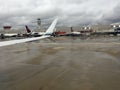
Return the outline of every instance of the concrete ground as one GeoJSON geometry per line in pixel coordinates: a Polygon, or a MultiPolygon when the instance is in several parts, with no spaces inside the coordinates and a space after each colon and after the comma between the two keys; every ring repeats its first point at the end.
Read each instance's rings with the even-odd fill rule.
{"type": "Polygon", "coordinates": [[[92,38],[66,37],[58,37],[54,39],[47,39],[39,41],[32,42],[14,45],[0,48],[0,90],[119,90],[120,88],[120,37],[100,37],[95,38],[91,37],[92,38]]]}

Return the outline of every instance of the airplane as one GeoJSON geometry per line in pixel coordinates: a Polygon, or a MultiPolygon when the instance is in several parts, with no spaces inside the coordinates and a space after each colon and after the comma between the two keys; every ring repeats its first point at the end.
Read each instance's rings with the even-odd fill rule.
{"type": "Polygon", "coordinates": [[[1,33],[0,36],[1,39],[13,37],[17,37],[18,35],[18,37],[23,35],[19,33],[3,33],[5,34],[1,33]]]}
{"type": "Polygon", "coordinates": [[[22,39],[16,40],[4,41],[0,42],[0,47],[11,45],[14,45],[15,44],[27,42],[39,40],[46,38],[51,37],[53,33],[58,20],[57,18],[56,18],[49,27],[43,35],[39,37],[35,37],[22,39]]]}
{"type": "Polygon", "coordinates": [[[37,33],[39,32],[33,32],[29,29],[27,25],[25,26],[26,28],[26,33],[22,34],[16,33],[3,33],[5,34],[1,33],[0,35],[1,39],[14,37],[21,36],[26,37],[33,36],[37,37],[38,36],[42,36],[42,35],[46,33],[44,31],[43,33],[41,32],[37,33]]]}
{"type": "Polygon", "coordinates": [[[24,36],[28,35],[26,36],[32,36],[36,37],[41,36],[45,34],[45,32],[35,32],[29,29],[29,28],[26,24],[25,29],[26,27],[26,33],[22,35],[24,36]]]}
{"type": "Polygon", "coordinates": [[[71,32],[66,34],[66,36],[80,36],[81,34],[82,33],[78,31],[74,31],[72,27],[70,28],[71,30],[71,32]]]}
{"type": "MultiPolygon", "coordinates": [[[[35,32],[29,29],[30,28],[26,25],[25,24],[26,32],[28,32],[22,35],[25,36],[32,36],[37,37],[41,36],[45,34],[45,32],[35,32]]],[[[56,32],[56,28],[55,27],[53,32],[56,32]]],[[[55,33],[51,34],[54,36],[55,36],[55,33]]]]}

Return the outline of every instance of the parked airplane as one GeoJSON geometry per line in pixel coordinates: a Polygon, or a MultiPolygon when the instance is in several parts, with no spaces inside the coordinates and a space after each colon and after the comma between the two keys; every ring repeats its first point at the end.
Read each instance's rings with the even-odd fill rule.
{"type": "Polygon", "coordinates": [[[4,33],[6,34],[1,33],[0,36],[1,39],[13,37],[22,36],[22,34],[18,33],[4,33]]]}
{"type": "Polygon", "coordinates": [[[35,32],[29,29],[29,28],[26,24],[25,29],[26,27],[26,34],[23,34],[23,36],[26,35],[35,36],[33,37],[41,36],[45,34],[45,32],[35,32]]]}
{"type": "MultiPolygon", "coordinates": [[[[29,29],[29,28],[26,24],[25,29],[26,27],[26,34],[23,34],[23,36],[27,35],[28,36],[32,36],[36,37],[41,36],[45,34],[45,32],[35,32],[29,29]]],[[[54,36],[56,30],[56,29],[55,27],[53,31],[54,33],[52,35],[54,36]]]]}
{"type": "Polygon", "coordinates": [[[39,37],[35,37],[22,39],[16,40],[4,41],[0,42],[0,47],[4,46],[13,45],[18,43],[22,43],[32,41],[38,40],[46,38],[51,37],[52,33],[53,34],[55,27],[57,23],[57,20],[59,19],[55,19],[45,33],[44,35],[43,33],[43,35],[39,37]]]}
{"type": "Polygon", "coordinates": [[[80,36],[82,34],[78,31],[74,31],[72,27],[70,28],[71,30],[71,32],[66,34],[66,36],[80,36]]]}

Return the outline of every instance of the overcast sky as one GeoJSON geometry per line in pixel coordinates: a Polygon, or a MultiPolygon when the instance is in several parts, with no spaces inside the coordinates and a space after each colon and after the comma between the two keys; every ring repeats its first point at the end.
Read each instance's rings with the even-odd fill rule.
{"type": "Polygon", "coordinates": [[[53,20],[55,17],[59,17],[59,25],[63,26],[67,25],[68,26],[73,26],[93,24],[100,23],[113,23],[120,22],[120,0],[0,0],[0,26],[7,24],[13,25],[14,26],[27,24],[30,25],[35,24],[37,18],[40,18],[45,22],[53,20]]]}

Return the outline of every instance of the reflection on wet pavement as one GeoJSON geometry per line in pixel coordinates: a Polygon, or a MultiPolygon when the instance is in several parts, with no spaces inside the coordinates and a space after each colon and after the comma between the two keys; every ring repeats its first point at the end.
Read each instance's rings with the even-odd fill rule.
{"type": "Polygon", "coordinates": [[[119,50],[120,44],[120,40],[119,38],[115,38],[97,39],[96,38],[91,40],[91,39],[82,40],[78,38],[71,38],[59,37],[61,38],[57,38],[53,39],[57,42],[52,42],[48,39],[40,41],[20,44],[15,45],[6,47],[0,48],[1,52],[0,53],[0,90],[119,90],[120,88],[119,84],[120,84],[120,49],[119,50]]]}

